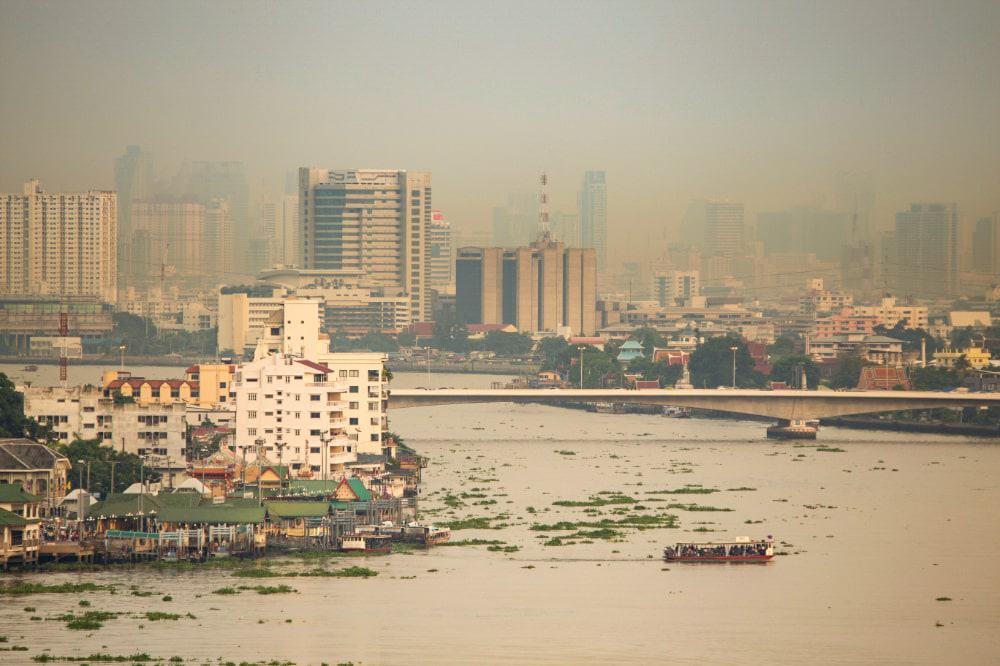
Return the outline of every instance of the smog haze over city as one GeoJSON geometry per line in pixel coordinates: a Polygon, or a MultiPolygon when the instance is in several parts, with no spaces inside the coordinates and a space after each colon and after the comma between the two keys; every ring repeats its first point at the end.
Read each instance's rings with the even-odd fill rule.
{"type": "Polygon", "coordinates": [[[995,664],[1000,653],[1000,56],[1000,1],[698,1],[0,0],[0,663],[268,666],[720,664],[995,664]]]}
{"type": "Polygon", "coordinates": [[[1000,55],[1000,7],[994,2],[746,3],[582,2],[287,3],[5,2],[0,33],[0,76],[16,93],[2,96],[0,188],[15,192],[27,177],[37,177],[57,191],[114,186],[110,164],[126,144],[139,144],[152,153],[164,178],[187,160],[238,160],[246,163],[252,189],[274,194],[283,191],[285,173],[303,164],[404,168],[434,172],[437,195],[456,227],[487,231],[492,208],[510,191],[534,191],[536,172],[549,171],[554,210],[571,207],[582,170],[605,169],[614,185],[609,197],[610,251],[622,260],[651,250],[631,247],[624,239],[672,240],[692,199],[742,200],[750,212],[802,205],[835,206],[839,173],[864,174],[875,194],[876,226],[887,229],[896,210],[914,200],[957,201],[976,217],[1000,209],[999,87],[993,84],[1000,55]]]}

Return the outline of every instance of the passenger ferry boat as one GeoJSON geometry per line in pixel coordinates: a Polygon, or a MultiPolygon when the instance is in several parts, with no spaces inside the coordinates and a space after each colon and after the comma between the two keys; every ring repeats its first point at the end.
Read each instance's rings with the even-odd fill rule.
{"type": "Polygon", "coordinates": [[[664,549],[664,560],[671,562],[766,562],[774,557],[773,542],[769,536],[767,540],[752,540],[748,537],[737,537],[734,541],[722,542],[689,543],[680,542],[673,546],[669,546],[664,549]]]}
{"type": "Polygon", "coordinates": [[[450,528],[440,528],[433,525],[424,526],[415,523],[411,523],[405,527],[403,536],[404,540],[427,546],[435,545],[447,542],[450,538],[450,528]]]}
{"type": "Polygon", "coordinates": [[[340,551],[350,551],[374,553],[387,553],[391,552],[391,537],[386,535],[370,534],[347,534],[341,537],[340,551]]]}

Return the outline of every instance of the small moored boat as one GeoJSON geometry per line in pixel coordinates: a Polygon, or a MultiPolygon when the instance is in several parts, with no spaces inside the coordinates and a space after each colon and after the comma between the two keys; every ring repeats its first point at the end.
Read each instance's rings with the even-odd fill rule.
{"type": "Polygon", "coordinates": [[[673,546],[669,546],[664,549],[664,560],[674,562],[766,562],[774,557],[773,542],[769,536],[767,540],[752,540],[748,537],[737,537],[734,541],[697,543],[681,542],[673,546]]]}
{"type": "Polygon", "coordinates": [[[37,365],[26,365],[23,367],[23,371],[28,372],[35,372],[39,369],[37,365]]]}

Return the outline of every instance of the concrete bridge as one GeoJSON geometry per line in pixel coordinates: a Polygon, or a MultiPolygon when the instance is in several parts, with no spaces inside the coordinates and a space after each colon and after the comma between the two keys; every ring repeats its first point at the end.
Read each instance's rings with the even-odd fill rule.
{"type": "Polygon", "coordinates": [[[825,391],[730,389],[670,389],[648,390],[594,389],[393,389],[390,396],[390,406],[394,409],[413,407],[492,402],[557,404],[564,403],[623,403],[693,408],[772,418],[784,424],[800,424],[806,420],[881,412],[936,408],[981,407],[1000,406],[1000,393],[969,393],[914,391],[825,391]]]}

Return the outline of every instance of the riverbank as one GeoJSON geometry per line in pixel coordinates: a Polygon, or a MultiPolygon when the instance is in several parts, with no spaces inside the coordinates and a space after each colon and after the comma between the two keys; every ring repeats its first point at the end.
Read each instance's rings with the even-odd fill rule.
{"type": "Polygon", "coordinates": [[[395,360],[388,363],[392,370],[396,372],[427,373],[484,374],[534,376],[540,371],[540,366],[536,364],[513,363],[500,360],[482,360],[458,362],[434,361],[428,363],[420,361],[409,361],[395,360]]]}
{"type": "MultiPolygon", "coordinates": [[[[172,355],[148,356],[126,355],[124,359],[126,367],[139,366],[155,366],[159,367],[188,366],[199,363],[216,362],[215,360],[200,356],[172,355]]],[[[14,356],[6,355],[0,357],[0,365],[10,364],[14,365],[59,366],[59,358],[43,358],[27,356],[14,356]]],[[[82,358],[69,359],[69,365],[80,365],[119,366],[123,360],[117,356],[95,355],[86,355],[82,358]]]]}
{"type": "Polygon", "coordinates": [[[840,417],[821,420],[821,425],[863,430],[872,430],[954,435],[996,438],[1000,437],[1000,428],[993,426],[970,424],[913,422],[857,417],[840,417]]]}

